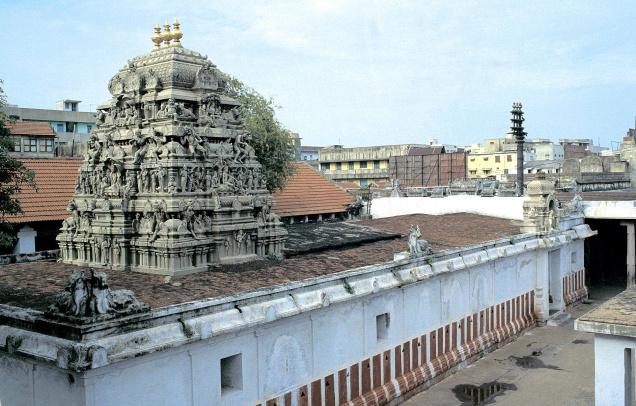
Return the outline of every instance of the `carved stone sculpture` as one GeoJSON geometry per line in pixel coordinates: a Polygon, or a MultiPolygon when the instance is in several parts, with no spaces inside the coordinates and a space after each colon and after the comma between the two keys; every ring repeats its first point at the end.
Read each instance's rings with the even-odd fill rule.
{"type": "Polygon", "coordinates": [[[87,154],[78,174],[74,197],[69,206],[70,216],[64,222],[58,236],[62,261],[76,265],[173,275],[214,269],[218,264],[242,262],[266,256],[280,257],[286,233],[278,217],[271,212],[271,198],[244,124],[240,103],[227,95],[222,74],[212,62],[198,53],[177,45],[158,49],[130,60],[107,84],[112,98],[98,107],[97,125],[88,142],[87,154]],[[242,236],[240,243],[235,240],[238,230],[242,236]]]}
{"type": "Polygon", "coordinates": [[[418,224],[417,226],[411,225],[407,239],[409,253],[411,257],[418,257],[426,255],[429,255],[433,253],[432,249],[427,241],[418,238],[422,236],[418,224]]]}
{"type": "Polygon", "coordinates": [[[101,319],[132,314],[149,310],[148,306],[137,299],[131,290],[109,290],[107,274],[103,272],[96,272],[92,269],[73,272],[70,276],[64,292],[57,295],[54,303],[47,312],[48,316],[76,319],[101,319]]]}

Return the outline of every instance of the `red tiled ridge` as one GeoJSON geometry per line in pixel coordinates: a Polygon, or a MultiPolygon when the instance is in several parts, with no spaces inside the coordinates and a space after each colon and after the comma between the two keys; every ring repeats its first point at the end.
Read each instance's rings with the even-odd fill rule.
{"type": "Polygon", "coordinates": [[[67,218],[70,214],[65,210],[73,196],[79,168],[83,161],[79,159],[21,159],[26,168],[32,170],[35,174],[36,189],[23,187],[18,196],[23,211],[21,215],[8,217],[7,220],[12,223],[21,223],[39,221],[59,221],[67,218]]]}
{"type": "Polygon", "coordinates": [[[39,136],[50,137],[54,137],[55,133],[49,124],[44,122],[18,122],[14,123],[9,123],[7,126],[12,135],[17,135],[39,136]]]}
{"type": "Polygon", "coordinates": [[[346,206],[353,201],[353,197],[305,163],[295,163],[295,173],[289,177],[286,184],[282,190],[274,194],[274,199],[275,203],[272,209],[280,217],[336,213],[340,213],[346,211],[346,206]]]}

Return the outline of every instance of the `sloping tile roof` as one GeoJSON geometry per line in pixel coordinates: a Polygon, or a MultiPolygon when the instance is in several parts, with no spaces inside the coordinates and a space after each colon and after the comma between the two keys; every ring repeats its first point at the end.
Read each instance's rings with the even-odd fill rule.
{"type": "MultiPolygon", "coordinates": [[[[187,275],[174,278],[172,283],[167,283],[165,276],[132,272],[109,271],[109,286],[114,289],[124,288],[133,290],[137,297],[154,308],[196,300],[246,292],[267,287],[282,286],[293,282],[337,273],[359,267],[391,261],[396,253],[407,249],[407,236],[399,239],[377,241],[358,246],[329,249],[325,251],[304,254],[280,261],[264,260],[241,264],[221,266],[218,270],[187,275]]],[[[394,217],[353,223],[393,232],[407,233],[411,224],[418,224],[423,238],[429,242],[435,252],[508,237],[519,233],[518,227],[513,226],[509,220],[472,214],[459,213],[439,216],[418,214],[394,217]]],[[[0,266],[0,303],[23,307],[29,307],[46,310],[54,293],[63,291],[70,273],[82,268],[76,266],[54,262],[25,262],[0,266]]]]}
{"type": "Polygon", "coordinates": [[[275,213],[282,217],[335,213],[340,213],[345,211],[348,204],[352,203],[353,197],[340,188],[334,183],[328,180],[308,165],[302,162],[295,164],[295,172],[287,181],[287,183],[282,190],[274,194],[274,199],[275,203],[272,209],[275,213]]]}
{"type": "Polygon", "coordinates": [[[22,159],[23,164],[35,173],[36,189],[23,188],[18,197],[23,211],[21,215],[9,217],[8,221],[14,223],[22,223],[40,221],[63,220],[69,216],[66,208],[74,193],[76,179],[78,174],[78,170],[83,161],[79,159],[22,159]]]}
{"type": "Polygon", "coordinates": [[[8,124],[7,127],[12,135],[18,135],[39,136],[48,137],[54,137],[55,133],[49,124],[44,122],[17,122],[8,124]]]}

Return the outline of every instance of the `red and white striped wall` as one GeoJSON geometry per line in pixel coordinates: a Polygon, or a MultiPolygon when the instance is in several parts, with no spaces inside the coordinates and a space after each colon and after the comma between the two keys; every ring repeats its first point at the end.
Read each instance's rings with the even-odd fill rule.
{"type": "Polygon", "coordinates": [[[583,269],[569,273],[562,278],[563,288],[563,298],[566,306],[578,301],[588,296],[588,291],[585,285],[585,269],[583,269]]]}
{"type": "Polygon", "coordinates": [[[481,310],[427,332],[361,361],[274,398],[268,400],[257,406],[307,406],[382,405],[423,384],[433,384],[447,372],[463,363],[465,365],[506,343],[535,322],[534,307],[534,289],[513,298],[481,310]]]}

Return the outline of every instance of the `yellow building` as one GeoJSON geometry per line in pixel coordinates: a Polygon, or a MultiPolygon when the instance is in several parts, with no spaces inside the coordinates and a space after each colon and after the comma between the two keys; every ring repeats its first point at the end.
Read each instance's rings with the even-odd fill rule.
{"type": "Polygon", "coordinates": [[[414,144],[401,144],[397,145],[392,145],[344,148],[340,145],[336,145],[324,148],[320,150],[318,160],[320,165],[320,169],[326,177],[337,182],[349,182],[361,187],[365,187],[371,185],[384,185],[388,183],[389,179],[389,171],[388,164],[390,156],[400,156],[407,155],[411,147],[419,147],[424,145],[414,144]]]}
{"type": "Polygon", "coordinates": [[[516,174],[516,167],[517,161],[516,152],[512,151],[505,151],[503,152],[470,153],[467,158],[467,174],[469,178],[481,178],[494,177],[501,178],[502,175],[512,174],[516,174]]]}

